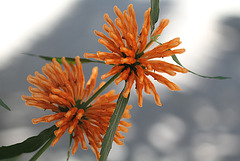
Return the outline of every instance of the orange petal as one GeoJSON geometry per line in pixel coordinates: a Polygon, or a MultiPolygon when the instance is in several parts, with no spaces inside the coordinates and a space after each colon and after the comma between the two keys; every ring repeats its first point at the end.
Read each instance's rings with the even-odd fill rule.
{"type": "Polygon", "coordinates": [[[92,70],[92,73],[88,81],[84,90],[82,100],[87,99],[88,99],[90,95],[95,87],[97,77],[98,73],[98,67],[94,67],[92,70]]]}
{"type": "Polygon", "coordinates": [[[120,51],[127,55],[127,56],[135,58],[133,57],[135,57],[135,53],[131,50],[125,47],[120,47],[120,51]]]}
{"type": "Polygon", "coordinates": [[[121,58],[121,64],[134,64],[136,61],[137,60],[133,57],[127,57],[125,58],[121,58]]]}
{"type": "Polygon", "coordinates": [[[149,87],[149,89],[151,93],[154,97],[156,104],[160,106],[162,105],[160,99],[159,95],[158,95],[154,86],[152,82],[147,78],[146,77],[146,81],[149,87]]]}
{"type": "Polygon", "coordinates": [[[136,76],[135,78],[136,82],[136,92],[138,96],[138,104],[141,108],[142,106],[143,99],[142,92],[143,88],[144,84],[143,86],[143,79],[141,83],[140,79],[136,76]]]}
{"type": "Polygon", "coordinates": [[[74,138],[74,142],[72,150],[72,151],[73,156],[76,152],[77,151],[80,140],[79,137],[74,137],[73,140],[74,138]]]}
{"type": "Polygon", "coordinates": [[[118,37],[119,37],[120,40],[121,36],[121,35],[119,31],[116,27],[111,19],[110,19],[108,14],[105,14],[104,17],[105,20],[109,25],[112,29],[116,35],[118,37]]]}
{"type": "Polygon", "coordinates": [[[130,68],[128,68],[126,69],[120,73],[120,76],[116,79],[115,80],[116,85],[118,85],[122,80],[126,80],[128,78],[130,70],[130,68]]]}
{"type": "Polygon", "coordinates": [[[84,53],[84,57],[87,58],[93,58],[97,60],[103,61],[103,59],[99,58],[97,54],[88,53],[84,53]]]}
{"type": "Polygon", "coordinates": [[[133,71],[132,71],[127,80],[125,89],[123,93],[123,95],[126,99],[127,98],[130,92],[132,86],[134,82],[134,79],[135,75],[133,71]]]}
{"type": "Polygon", "coordinates": [[[79,109],[76,115],[76,118],[80,120],[82,117],[84,113],[84,110],[83,109],[79,109]]]}
{"type": "Polygon", "coordinates": [[[78,109],[77,107],[73,107],[75,108],[70,108],[72,109],[68,110],[68,112],[66,112],[65,116],[64,114],[65,117],[70,119],[71,118],[75,115],[78,109]]]}
{"type": "Polygon", "coordinates": [[[146,70],[145,73],[150,75],[160,83],[161,83],[167,86],[169,89],[174,91],[175,90],[179,91],[180,90],[181,90],[178,86],[164,77],[156,73],[152,72],[146,70]]]}
{"type": "Polygon", "coordinates": [[[133,27],[133,32],[132,33],[134,38],[137,39],[138,32],[137,21],[136,23],[135,12],[133,8],[133,6],[131,3],[128,7],[128,10],[127,8],[130,17],[131,19],[131,23],[133,27]]]}
{"type": "Polygon", "coordinates": [[[101,76],[102,79],[106,79],[108,77],[116,74],[120,72],[124,67],[125,66],[114,66],[109,72],[101,76]]]}
{"type": "Polygon", "coordinates": [[[73,131],[76,127],[79,121],[78,118],[74,118],[72,121],[72,122],[68,130],[68,133],[71,134],[72,134],[73,131]]]}
{"type": "Polygon", "coordinates": [[[162,19],[160,22],[159,26],[156,28],[152,34],[152,37],[156,37],[154,36],[161,34],[163,30],[169,23],[169,19],[162,19]]]}

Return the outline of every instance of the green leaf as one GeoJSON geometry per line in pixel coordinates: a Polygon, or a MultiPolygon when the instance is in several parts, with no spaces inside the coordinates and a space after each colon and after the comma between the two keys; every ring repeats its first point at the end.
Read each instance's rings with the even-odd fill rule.
{"type": "Polygon", "coordinates": [[[159,15],[159,0],[151,0],[151,9],[150,13],[151,23],[151,33],[152,33],[155,27],[156,22],[158,21],[159,15]]]}
{"type": "Polygon", "coordinates": [[[118,126],[122,116],[125,110],[125,108],[128,102],[130,94],[129,95],[126,99],[123,95],[123,91],[126,89],[124,88],[121,93],[117,101],[117,104],[112,116],[110,120],[110,123],[105,135],[103,139],[102,148],[100,154],[101,156],[99,161],[106,161],[110,151],[112,147],[112,143],[118,126]]]}
{"type": "Polygon", "coordinates": [[[0,147],[0,159],[4,159],[14,157],[19,155],[23,153],[27,153],[32,152],[38,149],[39,148],[53,136],[54,136],[54,133],[53,133],[57,128],[55,125],[51,127],[47,129],[46,129],[39,134],[39,135],[31,137],[20,143],[19,143],[12,145],[8,146],[4,146],[0,147]]]}
{"type": "Polygon", "coordinates": [[[12,110],[3,102],[1,98],[0,99],[0,105],[6,109],[10,111],[12,110]]]}
{"type": "MultiPolygon", "coordinates": [[[[24,53],[22,54],[32,56],[39,57],[48,61],[52,61],[53,58],[57,58],[56,59],[60,64],[62,64],[61,58],[63,57],[52,57],[37,55],[28,53],[24,53]]],[[[84,58],[80,58],[81,63],[89,63],[93,62],[98,63],[105,63],[100,61],[95,61],[84,58]]],[[[73,62],[71,63],[75,63],[75,58],[67,57],[65,57],[67,62],[69,63],[73,62]]]]}
{"type": "Polygon", "coordinates": [[[44,146],[28,161],[36,161],[46,150],[47,149],[48,149],[52,142],[56,137],[57,136],[53,135],[52,138],[50,138],[44,146]]]}
{"type": "MultiPolygon", "coordinates": [[[[190,70],[187,70],[191,73],[194,74],[203,78],[218,79],[222,80],[223,79],[231,79],[231,77],[216,76],[206,76],[198,74],[190,70]]],[[[173,54],[172,58],[177,64],[185,68],[180,62],[175,54],[174,56],[173,54]]]]}

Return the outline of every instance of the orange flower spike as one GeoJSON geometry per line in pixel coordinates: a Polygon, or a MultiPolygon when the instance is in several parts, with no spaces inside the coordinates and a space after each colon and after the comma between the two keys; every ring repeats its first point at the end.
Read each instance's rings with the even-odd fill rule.
{"type": "MultiPolygon", "coordinates": [[[[32,120],[34,124],[41,122],[49,122],[56,121],[55,124],[58,128],[54,133],[56,137],[51,144],[53,146],[57,143],[63,134],[67,131],[71,134],[73,134],[74,144],[72,150],[72,154],[76,153],[80,142],[82,149],[87,149],[86,140],[87,138],[91,148],[99,160],[100,154],[98,149],[101,148],[102,136],[104,136],[109,125],[109,121],[113,113],[116,106],[116,102],[112,102],[117,99],[119,95],[114,94],[113,89],[106,94],[95,98],[94,103],[90,104],[86,109],[82,109],[86,99],[92,94],[96,92],[100,87],[104,85],[104,81],[94,90],[95,87],[98,69],[97,67],[93,68],[92,73],[84,89],[84,83],[85,81],[80,60],[78,56],[75,59],[75,64],[72,63],[68,64],[65,58],[62,58],[63,66],[65,70],[63,70],[60,64],[53,58],[53,63],[47,64],[42,68],[47,77],[35,71],[35,76],[28,76],[28,81],[32,84],[36,86],[36,88],[29,87],[29,90],[32,94],[32,96],[27,96],[23,95],[22,99],[26,101],[26,105],[33,106],[46,110],[47,109],[57,113],[32,120]]],[[[123,118],[130,118],[128,105],[124,113],[123,118]]],[[[112,74],[120,72],[124,67],[116,66],[115,70],[112,74]]],[[[121,134],[117,133],[114,138],[124,138],[121,134]]],[[[124,122],[121,124],[128,124],[124,122]]],[[[117,139],[115,139],[117,143],[117,139]]]]}

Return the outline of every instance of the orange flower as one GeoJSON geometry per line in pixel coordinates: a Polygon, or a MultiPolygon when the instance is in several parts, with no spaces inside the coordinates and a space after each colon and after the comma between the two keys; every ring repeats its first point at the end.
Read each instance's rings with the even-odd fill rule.
{"type": "Polygon", "coordinates": [[[183,53],[185,49],[171,49],[177,47],[181,43],[180,38],[176,38],[165,43],[161,44],[156,47],[152,49],[147,51],[147,48],[154,42],[153,39],[157,39],[162,32],[164,28],[168,25],[169,21],[168,19],[162,19],[159,25],[153,32],[151,36],[152,39],[147,43],[147,39],[150,28],[150,8],[145,12],[144,17],[144,21],[143,26],[138,37],[138,28],[135,16],[135,12],[131,3],[128,7],[127,12],[126,10],[122,13],[117,6],[114,7],[114,11],[118,17],[115,20],[115,26],[111,19],[110,19],[108,14],[104,14],[104,18],[107,23],[103,25],[103,29],[109,34],[109,38],[104,34],[100,32],[95,30],[95,34],[101,38],[97,41],[107,47],[106,48],[112,52],[102,52],[98,51],[97,54],[87,53],[83,54],[87,58],[94,58],[101,61],[105,61],[106,64],[110,64],[115,66],[107,73],[101,76],[102,80],[103,79],[121,72],[120,76],[115,80],[116,84],[124,80],[127,82],[125,91],[123,95],[127,97],[135,80],[136,86],[136,90],[138,97],[138,103],[141,108],[143,99],[142,94],[143,87],[146,93],[148,94],[152,93],[155,99],[156,104],[161,105],[160,99],[152,82],[146,77],[149,75],[159,82],[167,86],[171,90],[181,90],[178,86],[161,75],[154,72],[166,73],[172,76],[176,75],[176,72],[186,73],[188,70],[179,66],[168,63],[154,58],[161,58],[183,53]]]}
{"type": "MultiPolygon", "coordinates": [[[[97,67],[93,68],[91,76],[84,89],[85,80],[79,56],[75,57],[75,65],[72,63],[69,65],[64,57],[62,59],[62,63],[65,69],[64,72],[59,64],[54,57],[50,64],[46,64],[42,69],[43,73],[47,76],[35,72],[35,76],[29,75],[27,79],[29,83],[30,83],[38,88],[29,87],[29,90],[32,94],[32,96],[27,96],[23,95],[22,99],[26,101],[26,105],[31,106],[35,106],[38,108],[46,110],[51,110],[56,113],[32,120],[33,124],[36,124],[40,122],[50,122],[60,120],[54,123],[59,128],[53,132],[56,137],[52,144],[53,147],[65,132],[67,130],[69,134],[73,134],[74,144],[72,150],[73,155],[77,150],[80,141],[82,149],[87,149],[85,138],[85,136],[88,140],[91,148],[99,161],[100,156],[98,148],[101,148],[101,144],[103,140],[102,136],[104,136],[109,125],[109,121],[117,103],[112,102],[117,99],[119,95],[114,95],[114,89],[99,97],[90,105],[84,108],[84,104],[91,94],[94,94],[100,87],[104,85],[103,81],[98,88],[94,90],[98,71],[97,67]]],[[[115,142],[120,145],[123,145],[122,139],[124,139],[123,135],[119,133],[120,131],[125,132],[129,132],[126,127],[130,127],[132,125],[125,121],[121,120],[114,138],[115,142]]],[[[130,118],[129,109],[132,107],[128,104],[122,118],[130,118]]]]}

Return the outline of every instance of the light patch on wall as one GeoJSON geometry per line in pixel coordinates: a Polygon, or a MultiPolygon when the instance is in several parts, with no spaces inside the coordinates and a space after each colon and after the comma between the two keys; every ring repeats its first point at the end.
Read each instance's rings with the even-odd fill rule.
{"type": "Polygon", "coordinates": [[[12,65],[9,63],[12,58],[20,55],[22,50],[26,47],[30,45],[33,41],[35,39],[41,34],[47,34],[54,26],[71,8],[77,0],[60,1],[56,0],[50,0],[52,1],[44,0],[39,1],[25,0],[18,1],[12,0],[6,1],[0,1],[0,21],[1,19],[0,38],[0,70],[4,69],[8,65],[12,65]]]}

